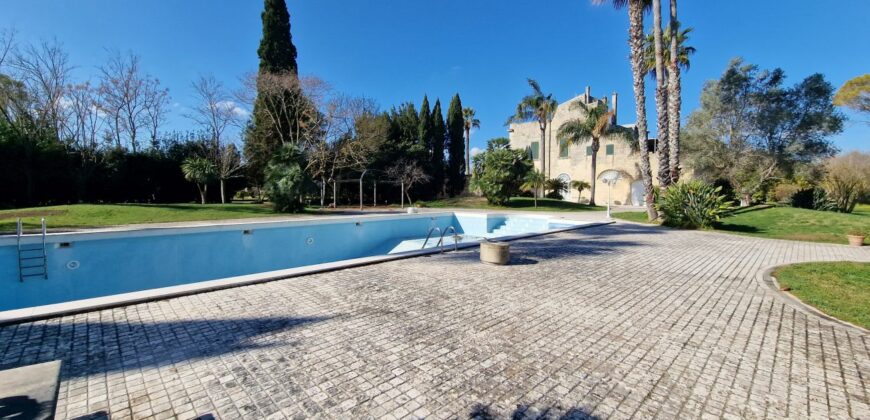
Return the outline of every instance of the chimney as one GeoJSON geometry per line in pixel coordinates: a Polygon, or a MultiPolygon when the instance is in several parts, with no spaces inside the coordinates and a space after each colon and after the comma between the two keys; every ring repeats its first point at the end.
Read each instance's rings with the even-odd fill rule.
{"type": "Polygon", "coordinates": [[[611,123],[614,125],[617,125],[617,116],[618,96],[615,90],[612,94],[612,100],[611,107],[613,112],[612,121],[611,123]]]}
{"type": "Polygon", "coordinates": [[[588,104],[591,100],[591,88],[590,86],[586,86],[585,91],[584,102],[588,104]]]}

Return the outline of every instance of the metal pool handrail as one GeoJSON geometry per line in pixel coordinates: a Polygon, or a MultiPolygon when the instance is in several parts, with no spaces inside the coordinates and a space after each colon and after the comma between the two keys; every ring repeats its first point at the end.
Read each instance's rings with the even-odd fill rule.
{"type": "Polygon", "coordinates": [[[426,246],[432,234],[437,229],[440,235],[442,232],[440,228],[436,226],[429,229],[426,239],[421,249],[425,249],[426,246]]]}
{"type": "Polygon", "coordinates": [[[441,252],[443,252],[443,243],[444,237],[447,233],[448,232],[452,230],[453,232],[454,244],[453,242],[454,247],[454,251],[458,250],[458,234],[454,226],[453,227],[452,225],[445,229],[443,233],[442,233],[437,246],[441,246],[441,252]]]}

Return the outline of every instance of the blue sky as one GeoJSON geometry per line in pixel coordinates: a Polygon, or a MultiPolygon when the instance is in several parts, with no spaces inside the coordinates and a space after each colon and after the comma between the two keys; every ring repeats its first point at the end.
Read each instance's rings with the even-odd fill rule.
{"type": "MultiPolygon", "coordinates": [[[[634,121],[627,39],[627,15],[608,6],[593,6],[589,0],[530,2],[495,0],[388,1],[288,0],[294,42],[298,48],[300,72],[328,80],[338,91],[375,98],[384,109],[412,99],[418,105],[425,93],[446,102],[458,91],[465,106],[474,106],[483,126],[472,134],[472,146],[482,147],[487,139],[507,134],[503,123],[528,88],[524,79],[531,76],[562,102],[590,87],[594,96],[618,91],[620,123],[634,121]]],[[[0,28],[16,28],[21,43],[57,38],[69,53],[78,79],[91,78],[108,55],[106,49],[129,50],[141,56],[144,69],[167,85],[176,105],[167,128],[184,129],[191,124],[180,116],[182,108],[192,103],[190,82],[200,74],[210,73],[234,89],[241,74],[256,69],[262,2],[255,0],[142,0],[5,0],[0,18],[0,28]]],[[[870,2],[863,0],[791,0],[787,2],[750,0],[718,1],[681,1],[680,21],[695,28],[690,44],[699,49],[683,79],[683,116],[696,107],[703,82],[719,76],[731,58],[739,56],[764,68],[783,67],[792,83],[818,71],[836,86],[857,75],[870,71],[870,57],[865,48],[870,38],[870,2]]],[[[870,150],[870,127],[850,113],[845,132],[833,139],[842,150],[870,150]]]]}

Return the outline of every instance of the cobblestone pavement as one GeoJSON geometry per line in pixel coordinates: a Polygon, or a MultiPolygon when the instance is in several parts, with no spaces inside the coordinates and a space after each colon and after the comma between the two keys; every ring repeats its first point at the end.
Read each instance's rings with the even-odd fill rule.
{"type": "Polygon", "coordinates": [[[870,335],[801,311],[759,281],[757,273],[769,265],[806,260],[870,260],[870,250],[855,248],[618,224],[514,242],[515,264],[502,268],[477,263],[477,249],[398,261],[4,327],[0,327],[0,369],[55,359],[63,359],[58,417],[110,414],[112,418],[188,418],[208,414],[224,419],[306,417],[343,418],[466,418],[470,415],[527,418],[654,418],[740,417],[757,418],[870,418],[870,335]]]}

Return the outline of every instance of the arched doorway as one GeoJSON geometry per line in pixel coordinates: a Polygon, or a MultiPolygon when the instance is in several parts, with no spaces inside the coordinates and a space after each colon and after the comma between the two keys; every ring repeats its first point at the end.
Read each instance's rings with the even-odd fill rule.
{"type": "Polygon", "coordinates": [[[638,180],[630,183],[630,192],[631,204],[635,206],[643,206],[644,202],[645,188],[642,180],[638,180]]]}
{"type": "Polygon", "coordinates": [[[566,191],[563,191],[563,201],[569,201],[573,199],[571,197],[573,193],[574,195],[574,191],[571,187],[571,176],[566,173],[562,173],[556,178],[563,182],[566,187],[566,191]]]}

